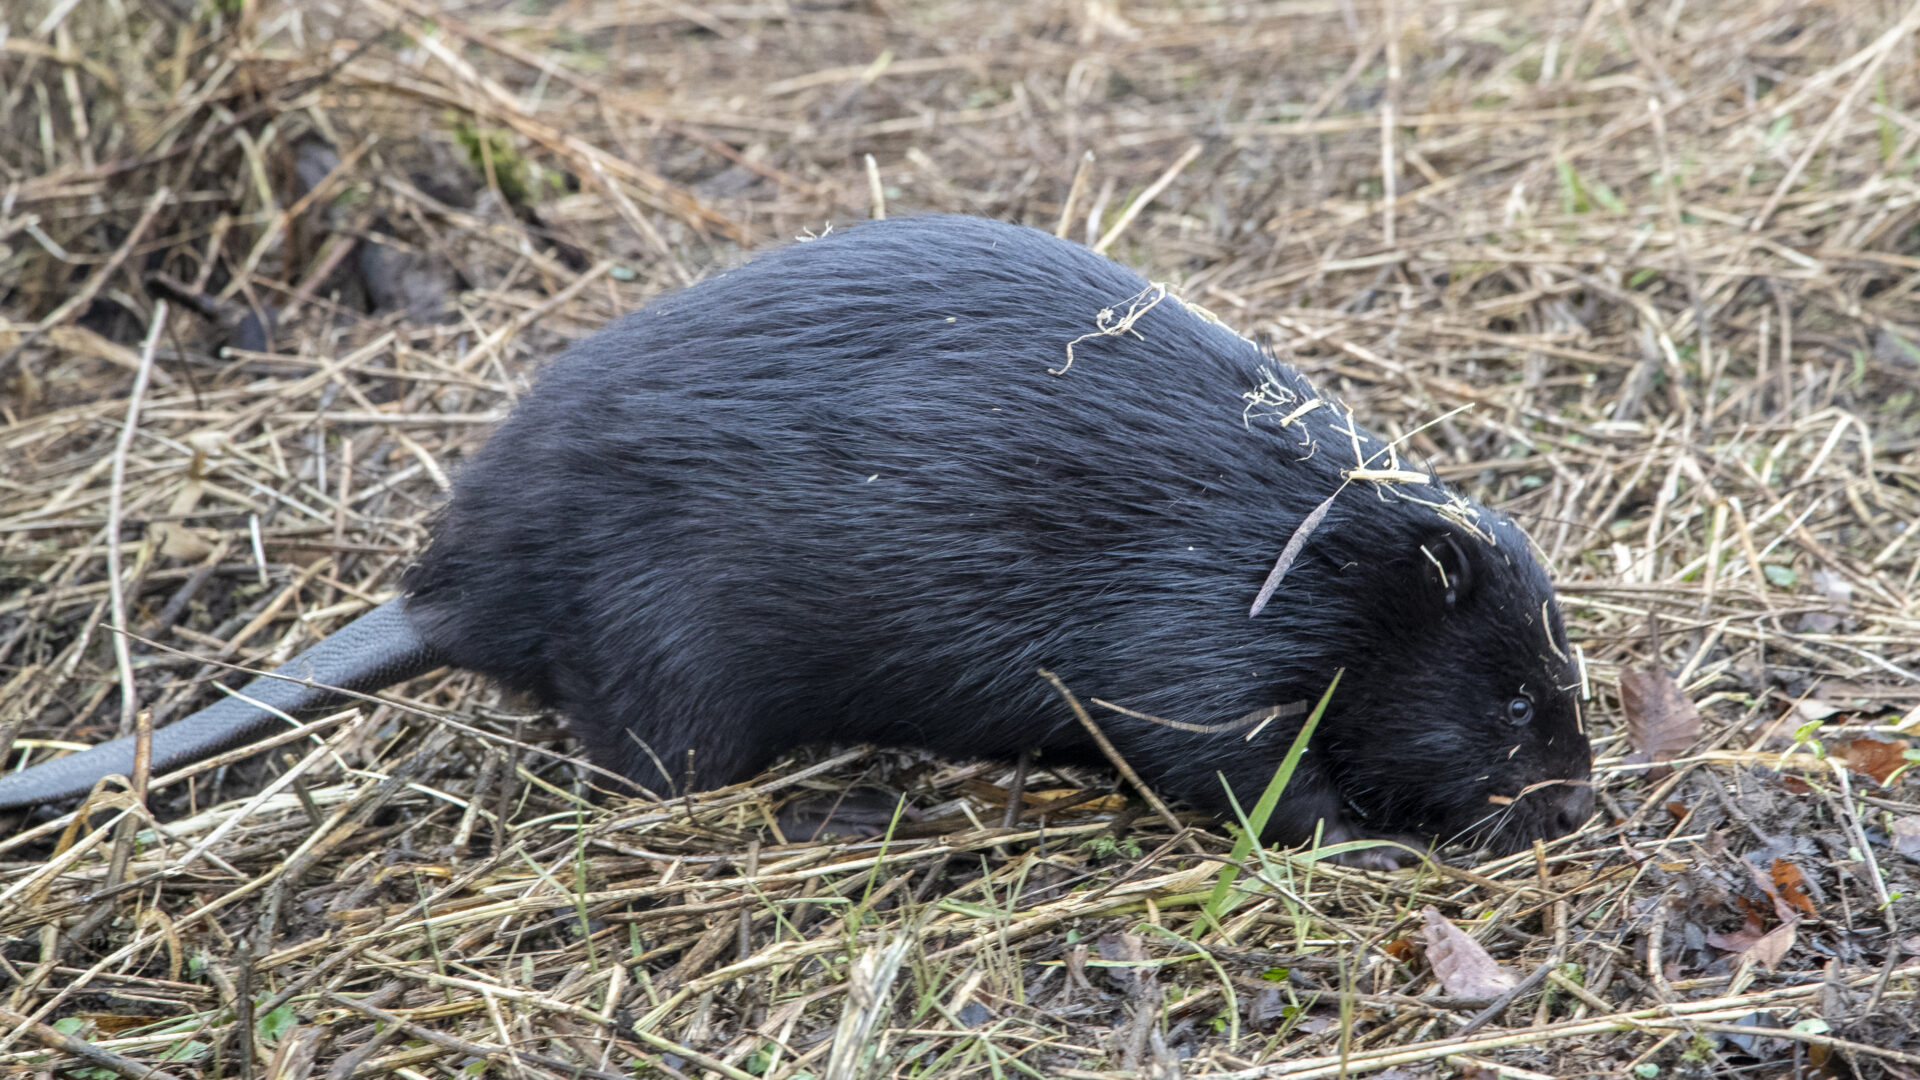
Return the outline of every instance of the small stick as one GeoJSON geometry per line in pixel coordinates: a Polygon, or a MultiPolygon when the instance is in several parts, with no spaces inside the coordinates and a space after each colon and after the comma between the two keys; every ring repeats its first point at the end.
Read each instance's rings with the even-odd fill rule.
{"type": "Polygon", "coordinates": [[[1179,173],[1202,152],[1202,144],[1196,143],[1191,146],[1130,204],[1123,211],[1112,227],[1103,235],[1093,247],[1094,252],[1104,253],[1141,211],[1177,177],[1179,173]]]}
{"type": "Polygon", "coordinates": [[[233,1007],[235,1016],[234,1031],[237,1058],[242,1080],[251,1080],[255,1074],[254,1012],[252,999],[253,975],[253,963],[251,949],[247,940],[243,937],[235,942],[235,961],[237,969],[233,1007]]]}
{"type": "Polygon", "coordinates": [[[1091,248],[1099,238],[1100,223],[1104,219],[1107,206],[1113,195],[1116,185],[1116,179],[1112,174],[1106,177],[1096,195],[1088,213],[1084,243],[1091,248]]]}
{"type": "MultiPolygon", "coordinates": [[[[738,959],[743,961],[753,956],[752,937],[753,908],[744,906],[739,913],[737,952],[738,959]]],[[[756,838],[749,841],[743,869],[745,877],[749,879],[757,877],[759,870],[760,841],[756,838]]]]}
{"type": "MultiPolygon", "coordinates": [[[[364,1062],[372,1058],[383,1046],[405,1033],[399,1026],[376,1026],[372,1035],[363,1043],[348,1051],[335,1061],[326,1074],[324,1080],[349,1080],[364,1062]]],[[[361,1004],[376,1008],[384,1005],[400,992],[397,982],[391,982],[372,993],[359,999],[361,1004]]]]}
{"type": "Polygon", "coordinates": [[[121,690],[119,733],[123,735],[132,731],[137,710],[136,689],[126,637],[127,621],[121,574],[121,528],[126,462],[139,420],[140,411],[153,368],[158,342],[169,313],[168,302],[163,299],[156,302],[147,338],[143,345],[133,387],[129,396],[126,418],[116,444],[112,461],[106,525],[109,599],[114,629],[113,643],[121,690]]]}
{"type": "MultiPolygon", "coordinates": [[[[1078,700],[1059,677],[1049,670],[1042,668],[1036,672],[1052,684],[1101,751],[1128,782],[1135,786],[1145,800],[1164,821],[1178,833],[1185,831],[1172,812],[1145,783],[1108,739],[1078,700]]],[[[1206,855],[1199,844],[1189,836],[1186,844],[1195,854],[1206,855]]]]}
{"type": "MultiPolygon", "coordinates": [[[[144,804],[151,776],[151,754],[153,731],[152,714],[150,710],[142,709],[137,713],[135,727],[135,754],[130,788],[135,798],[144,804]]],[[[124,635],[116,635],[116,640],[124,641],[124,635]]]]}
{"type": "MultiPolygon", "coordinates": [[[[332,532],[332,540],[338,550],[344,547],[347,518],[349,511],[354,455],[354,441],[350,436],[341,438],[338,488],[332,532]]],[[[323,592],[323,606],[330,606],[335,598],[335,589],[330,585],[326,585],[323,592]]],[[[345,555],[336,555],[336,572],[345,577],[345,555]]]]}
{"type": "Polygon", "coordinates": [[[1496,999],[1484,1009],[1472,1017],[1451,1037],[1460,1038],[1471,1034],[1499,1016],[1519,997],[1535,988],[1560,966],[1561,959],[1557,952],[1519,983],[1496,999]]]}
{"type": "MultiPolygon", "coordinates": [[[[322,827],[325,822],[325,816],[312,796],[310,788],[304,776],[296,776],[292,785],[296,796],[314,829],[322,827]]],[[[298,765],[299,759],[297,755],[290,753],[282,754],[283,763],[290,768],[298,765]]]]}
{"type": "Polygon", "coordinates": [[[1322,522],[1340,492],[1347,485],[1343,484],[1333,494],[1329,496],[1302,520],[1295,530],[1258,592],[1250,608],[1249,618],[1256,617],[1265,607],[1292,564],[1297,558],[1307,539],[1322,522]]]}
{"type": "Polygon", "coordinates": [[[1384,44],[1387,70],[1386,91],[1381,104],[1380,125],[1381,161],[1383,192],[1383,235],[1385,248],[1391,249],[1396,246],[1396,214],[1398,169],[1395,145],[1395,117],[1402,79],[1399,14],[1397,3],[1389,0],[1386,11],[1387,27],[1384,44]]]}
{"type": "Polygon", "coordinates": [[[875,158],[871,153],[864,155],[865,169],[870,191],[872,220],[884,220],[886,215],[884,190],[875,158]]]}
{"type": "MultiPolygon", "coordinates": [[[[129,813],[122,816],[116,824],[107,873],[103,886],[96,894],[99,898],[96,904],[68,935],[68,942],[86,941],[116,910],[115,896],[125,879],[136,837],[142,825],[139,814],[129,813]]],[[[132,780],[132,790],[135,798],[143,802],[150,770],[150,748],[152,732],[152,719],[150,710],[141,709],[137,715],[135,759],[132,780]]]]}
{"type": "Polygon", "coordinates": [[[1057,238],[1066,238],[1075,206],[1084,193],[1090,177],[1091,168],[1095,160],[1092,150],[1083,151],[1080,163],[1076,169],[1067,194],[1062,204],[1054,232],[1057,238]]]}
{"type": "Polygon", "coordinates": [[[1036,753],[1030,748],[1021,753],[1016,763],[1015,772],[1010,786],[1002,824],[1003,828],[1013,829],[1020,819],[1030,765],[1036,753]]]}

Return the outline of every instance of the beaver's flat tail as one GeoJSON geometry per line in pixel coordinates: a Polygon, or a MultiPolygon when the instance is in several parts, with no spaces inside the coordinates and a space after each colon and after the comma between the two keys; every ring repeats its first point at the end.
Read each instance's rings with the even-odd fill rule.
{"type": "MultiPolygon", "coordinates": [[[[336,689],[366,694],[425,673],[446,663],[439,652],[421,636],[408,614],[404,597],[373,609],[266,676],[257,677],[238,692],[246,697],[230,697],[155,731],[151,740],[151,773],[156,776],[262,737],[283,721],[255,701],[299,718],[310,717],[343,701],[336,689]]],[[[102,778],[111,774],[132,775],[136,740],[130,735],[0,778],[0,810],[60,802],[84,795],[102,778]]]]}

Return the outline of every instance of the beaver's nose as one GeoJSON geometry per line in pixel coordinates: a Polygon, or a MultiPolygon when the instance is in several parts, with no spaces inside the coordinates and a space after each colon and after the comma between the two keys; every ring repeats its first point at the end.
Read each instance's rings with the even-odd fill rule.
{"type": "Polygon", "coordinates": [[[1557,837],[1577,830],[1593,812],[1595,800],[1592,787],[1584,782],[1562,786],[1554,797],[1554,803],[1549,812],[1549,837],[1557,837]]]}

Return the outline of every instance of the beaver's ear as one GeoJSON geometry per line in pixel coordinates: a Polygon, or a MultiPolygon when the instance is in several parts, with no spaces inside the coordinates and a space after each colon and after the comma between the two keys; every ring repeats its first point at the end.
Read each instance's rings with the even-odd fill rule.
{"type": "Polygon", "coordinates": [[[1474,577],[1472,561],[1459,539],[1449,532],[1442,532],[1428,538],[1420,547],[1424,576],[1430,589],[1440,596],[1448,610],[1454,610],[1470,596],[1474,587],[1474,577]]]}

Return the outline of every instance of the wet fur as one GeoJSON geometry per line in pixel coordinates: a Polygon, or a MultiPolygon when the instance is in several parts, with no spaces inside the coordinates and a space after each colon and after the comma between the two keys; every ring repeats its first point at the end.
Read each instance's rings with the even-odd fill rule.
{"type": "MultiPolygon", "coordinates": [[[[1390,836],[1474,840],[1507,849],[1569,830],[1591,805],[1582,787],[1550,786],[1506,807],[1488,800],[1539,782],[1588,776],[1564,634],[1547,577],[1510,521],[1472,507],[1478,535],[1440,517],[1438,485],[1348,484],[1258,618],[1247,607],[1297,523],[1337,489],[1355,460],[1345,410],[1327,405],[1282,428],[1279,409],[1247,407],[1265,372],[1304,401],[1315,392],[1252,344],[1168,297],[1121,335],[1089,337],[1103,308],[1122,314],[1149,283],[1107,259],[1034,230],[967,218],[923,217],[863,225],[784,248],[646,306],[559,357],[459,478],[429,551],[405,579],[415,624],[445,655],[563,711],[595,760],[658,793],[740,780],[798,743],[867,740],[973,758],[1039,747],[1050,757],[1095,760],[1086,736],[1035,668],[1051,668],[1079,695],[1182,721],[1217,724],[1275,704],[1315,699],[1340,667],[1348,672],[1269,833],[1277,838],[1390,836]],[[1506,703],[1523,690],[1539,705],[1531,724],[1510,723],[1506,703]]],[[[1259,794],[1297,730],[1298,718],[1246,734],[1198,735],[1107,712],[1098,718],[1127,760],[1165,794],[1222,809],[1221,773],[1245,806],[1259,794]]],[[[1364,453],[1384,446],[1360,431],[1364,453]]]]}

